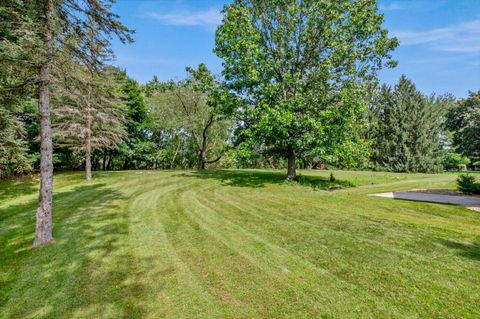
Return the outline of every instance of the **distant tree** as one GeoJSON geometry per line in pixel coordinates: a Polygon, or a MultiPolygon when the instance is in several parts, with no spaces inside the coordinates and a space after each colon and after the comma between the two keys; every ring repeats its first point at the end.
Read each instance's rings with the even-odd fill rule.
{"type": "Polygon", "coordinates": [[[403,75],[393,90],[387,85],[382,86],[378,95],[372,105],[373,116],[372,121],[372,159],[377,166],[390,170],[402,172],[431,172],[438,171],[441,167],[440,139],[442,132],[442,120],[447,108],[446,102],[443,98],[428,97],[424,96],[416,89],[414,84],[403,75]]]}
{"type": "Polygon", "coordinates": [[[161,126],[177,131],[177,134],[187,134],[194,142],[198,156],[197,165],[198,169],[204,169],[206,164],[217,162],[221,157],[221,152],[229,135],[231,122],[226,119],[222,110],[229,97],[227,93],[223,92],[220,85],[205,65],[200,64],[198,69],[186,68],[189,75],[185,81],[181,81],[177,83],[171,83],[171,88],[155,95],[150,100],[156,113],[161,126]],[[212,155],[216,158],[208,159],[212,155]]]}
{"type": "Polygon", "coordinates": [[[476,162],[480,160],[480,91],[476,92],[470,92],[467,98],[459,100],[449,111],[447,115],[446,127],[453,133],[453,146],[456,151],[462,155],[468,157],[472,162],[476,162]]]}
{"type": "Polygon", "coordinates": [[[122,161],[121,165],[121,169],[142,168],[148,167],[153,159],[152,154],[156,146],[149,141],[150,133],[147,126],[148,118],[148,108],[143,94],[142,87],[134,80],[128,77],[125,72],[120,72],[117,79],[122,83],[120,87],[120,92],[124,95],[126,128],[127,136],[119,147],[119,157],[122,161]],[[152,150],[151,152],[145,153],[146,150],[152,150]]]}
{"type": "Polygon", "coordinates": [[[466,169],[467,164],[470,164],[470,160],[469,158],[453,152],[449,151],[444,153],[442,156],[442,165],[443,165],[445,169],[454,169],[459,170],[466,169]]]}
{"type": "Polygon", "coordinates": [[[54,101],[54,113],[55,117],[54,130],[60,138],[60,143],[84,155],[85,159],[85,178],[89,181],[92,177],[92,155],[94,151],[112,149],[116,147],[126,135],[124,127],[121,105],[121,96],[117,93],[118,85],[113,79],[113,75],[108,73],[108,68],[94,71],[79,65],[73,67],[75,71],[73,76],[68,76],[68,73],[57,81],[54,87],[56,94],[54,101]]]}
{"type": "MultiPolygon", "coordinates": [[[[56,121],[55,126],[57,134],[62,138],[62,142],[68,141],[71,148],[85,155],[85,178],[89,181],[92,177],[92,155],[94,151],[99,150],[111,149],[118,145],[125,135],[120,107],[121,98],[119,90],[119,83],[115,82],[116,69],[105,64],[113,58],[113,54],[109,48],[109,43],[98,38],[101,31],[91,18],[86,22],[89,26],[84,33],[82,46],[84,53],[83,63],[81,64],[75,61],[68,50],[64,50],[63,60],[58,56],[53,73],[53,87],[56,121]]],[[[73,47],[77,46],[78,38],[72,38],[67,44],[73,47]]]]}
{"type": "Polygon", "coordinates": [[[0,179],[16,174],[20,174],[29,171],[31,167],[31,160],[28,154],[28,147],[27,142],[25,139],[26,134],[25,129],[22,123],[17,117],[17,113],[2,106],[0,106],[0,179]]]}
{"type": "Polygon", "coordinates": [[[364,112],[368,85],[365,83],[376,80],[376,71],[385,66],[394,66],[390,53],[398,44],[396,38],[389,38],[387,30],[382,28],[383,15],[377,13],[376,0],[348,1],[285,0],[281,1],[235,0],[232,4],[225,6],[223,20],[216,33],[216,53],[223,61],[225,79],[230,88],[245,100],[245,106],[239,109],[241,120],[250,137],[269,148],[273,152],[284,154],[288,160],[288,179],[296,179],[296,157],[305,152],[315,152],[322,157],[335,159],[357,147],[359,138],[357,124],[364,112]]]}

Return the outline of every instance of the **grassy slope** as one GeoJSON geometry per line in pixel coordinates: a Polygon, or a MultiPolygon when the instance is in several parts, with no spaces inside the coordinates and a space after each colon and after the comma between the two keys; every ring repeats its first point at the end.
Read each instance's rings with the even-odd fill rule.
{"type": "MultiPolygon", "coordinates": [[[[353,317],[451,317],[478,318],[480,314],[480,214],[461,207],[366,197],[368,193],[424,187],[453,187],[455,174],[431,175],[415,175],[360,172],[335,172],[335,176],[361,186],[335,191],[315,190],[309,187],[283,183],[283,173],[258,171],[156,172],[99,172],[92,183],[83,182],[81,173],[58,174],[55,178],[54,244],[38,249],[31,249],[37,193],[35,181],[0,184],[0,318],[183,318],[194,318],[353,317]]],[[[329,172],[305,171],[303,175],[328,177],[329,172]]],[[[327,182],[315,180],[315,186],[328,186],[327,182]]]]}

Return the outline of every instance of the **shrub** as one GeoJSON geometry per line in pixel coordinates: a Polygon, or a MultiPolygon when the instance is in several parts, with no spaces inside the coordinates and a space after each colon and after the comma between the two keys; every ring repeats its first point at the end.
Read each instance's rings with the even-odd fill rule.
{"type": "Polygon", "coordinates": [[[474,176],[466,174],[461,174],[457,179],[457,184],[458,190],[459,190],[466,193],[480,193],[480,183],[477,183],[474,176]]]}
{"type": "Polygon", "coordinates": [[[335,182],[336,180],[335,176],[334,176],[333,172],[331,172],[329,180],[331,181],[329,182],[335,182]]]}
{"type": "Polygon", "coordinates": [[[450,152],[445,152],[442,157],[442,163],[445,169],[466,170],[466,166],[470,163],[470,159],[466,157],[456,153],[450,152]]]}

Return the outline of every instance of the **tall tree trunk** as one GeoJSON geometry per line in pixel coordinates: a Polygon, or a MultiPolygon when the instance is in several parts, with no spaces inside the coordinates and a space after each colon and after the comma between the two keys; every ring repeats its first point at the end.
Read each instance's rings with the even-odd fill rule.
{"type": "Polygon", "coordinates": [[[205,157],[205,148],[204,150],[203,148],[199,150],[198,161],[198,169],[202,170],[205,169],[206,160],[205,157]]]}
{"type": "Polygon", "coordinates": [[[104,171],[106,170],[107,160],[107,152],[105,151],[104,150],[103,155],[102,170],[104,171]]]}
{"type": "Polygon", "coordinates": [[[170,163],[170,169],[173,169],[174,167],[176,158],[180,150],[182,140],[181,139],[180,137],[179,140],[179,141],[173,157],[170,163]]]}
{"type": "Polygon", "coordinates": [[[109,152],[109,156],[107,166],[107,170],[111,170],[112,168],[112,164],[113,152],[111,149],[109,152]]]}
{"type": "Polygon", "coordinates": [[[92,168],[91,151],[90,147],[87,146],[85,157],[85,179],[87,180],[91,180],[92,176],[91,170],[92,168]]]}
{"type": "Polygon", "coordinates": [[[287,178],[289,180],[295,180],[297,176],[296,175],[296,156],[294,151],[292,147],[289,146],[287,150],[288,161],[287,178]]]}
{"type": "Polygon", "coordinates": [[[208,131],[211,125],[212,125],[214,121],[214,117],[215,116],[211,115],[208,120],[208,121],[205,126],[202,133],[202,137],[201,144],[197,142],[197,144],[199,148],[198,165],[198,169],[202,170],[205,169],[206,161],[206,153],[207,145],[208,131]]]}
{"type": "Polygon", "coordinates": [[[39,102],[40,124],[40,179],[39,206],[36,213],[36,221],[35,238],[33,244],[34,247],[49,243],[53,240],[52,231],[52,204],[53,182],[53,163],[52,159],[53,155],[51,121],[50,115],[49,92],[50,71],[52,60],[51,56],[53,45],[52,33],[53,15],[53,0],[47,0],[45,3],[45,23],[43,33],[43,41],[48,55],[47,60],[40,68],[39,81],[39,102]]]}
{"type": "MultiPolygon", "coordinates": [[[[90,102],[87,102],[87,135],[86,139],[85,160],[85,179],[87,180],[91,180],[92,178],[92,157],[91,136],[91,128],[92,126],[90,102]]],[[[88,90],[88,97],[86,98],[90,99],[91,97],[91,88],[89,85],[88,90]]]]}

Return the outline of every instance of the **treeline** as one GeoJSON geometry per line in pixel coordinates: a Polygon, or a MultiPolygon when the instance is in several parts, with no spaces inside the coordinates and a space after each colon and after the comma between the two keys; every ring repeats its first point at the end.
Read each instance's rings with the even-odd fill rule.
{"type": "MultiPolygon", "coordinates": [[[[160,169],[186,169],[211,167],[230,168],[285,168],[288,160],[280,153],[273,152],[263,145],[245,137],[246,133],[234,111],[240,103],[234,96],[226,94],[221,84],[203,64],[196,69],[188,68],[186,79],[178,82],[160,82],[157,77],[143,85],[128,77],[125,71],[109,66],[99,79],[111,100],[107,98],[92,106],[90,111],[75,103],[57,102],[53,105],[54,151],[53,163],[56,170],[84,170],[89,164],[93,170],[160,169]]],[[[403,76],[394,87],[384,85],[378,88],[371,100],[360,128],[363,143],[349,158],[326,156],[315,153],[296,159],[298,168],[321,168],[327,166],[346,168],[383,170],[401,172],[438,172],[444,170],[472,168],[480,165],[479,147],[476,136],[480,133],[479,93],[470,93],[469,98],[457,100],[452,95],[426,96],[419,92],[411,81],[403,76]]],[[[3,177],[39,170],[39,115],[35,99],[26,97],[18,100],[14,110],[2,107],[1,155],[0,170],[3,177]]],[[[74,94],[83,95],[83,90],[74,94]]]]}
{"type": "Polygon", "coordinates": [[[479,93],[470,92],[469,96],[465,99],[456,100],[453,96],[448,94],[441,96],[426,96],[417,90],[414,84],[403,75],[393,88],[386,85],[381,86],[377,91],[370,106],[368,116],[368,128],[366,137],[370,142],[370,155],[366,168],[399,172],[439,172],[443,170],[463,170],[468,168],[475,169],[480,166],[479,150],[475,135],[480,133],[478,129],[480,124],[479,117],[473,114],[480,112],[479,93]]]}

